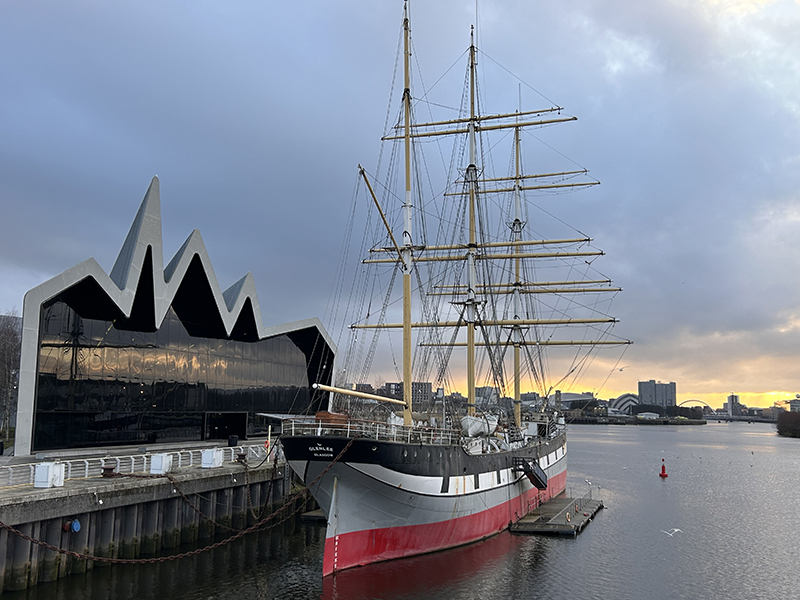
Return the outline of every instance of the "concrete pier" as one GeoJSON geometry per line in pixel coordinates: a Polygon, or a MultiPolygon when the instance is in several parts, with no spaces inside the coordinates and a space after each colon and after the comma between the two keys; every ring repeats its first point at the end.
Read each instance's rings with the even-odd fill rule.
{"type": "MultiPolygon", "coordinates": [[[[30,485],[0,489],[0,521],[36,539],[66,550],[94,556],[133,559],[173,554],[186,545],[202,546],[235,533],[230,528],[242,529],[255,522],[251,509],[258,515],[261,511],[260,502],[267,502],[267,489],[273,489],[272,500],[283,501],[290,489],[290,473],[283,463],[254,466],[245,474],[245,465],[230,461],[215,469],[203,469],[198,466],[184,468],[170,474],[172,481],[164,477],[96,477],[68,480],[62,488],[37,489],[30,485]],[[68,526],[75,519],[81,524],[76,532],[68,526]],[[215,526],[212,520],[225,526],[215,526]]],[[[30,542],[0,527],[0,592],[23,589],[109,564],[62,554],[30,542]]]]}
{"type": "Polygon", "coordinates": [[[512,533],[521,534],[540,534],[576,537],[604,506],[602,500],[596,500],[584,498],[557,497],[541,505],[537,509],[513,524],[510,529],[512,533]]]}

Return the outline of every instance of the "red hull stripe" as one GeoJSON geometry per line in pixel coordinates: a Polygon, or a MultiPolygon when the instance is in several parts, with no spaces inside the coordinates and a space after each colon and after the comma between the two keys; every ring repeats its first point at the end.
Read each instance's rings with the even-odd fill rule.
{"type": "Polygon", "coordinates": [[[429,524],[358,531],[326,538],[323,562],[323,576],[345,569],[362,565],[432,552],[462,545],[490,536],[506,529],[513,522],[532,511],[540,504],[565,491],[567,471],[563,472],[550,478],[547,489],[541,492],[532,489],[509,501],[484,511],[460,518],[429,524]]]}

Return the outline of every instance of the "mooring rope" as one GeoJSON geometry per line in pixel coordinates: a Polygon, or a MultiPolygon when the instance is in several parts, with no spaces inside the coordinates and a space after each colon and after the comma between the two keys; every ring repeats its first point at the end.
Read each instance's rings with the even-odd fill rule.
{"type": "MultiPolygon", "coordinates": [[[[166,562],[200,554],[207,551],[221,547],[240,538],[245,535],[264,528],[269,522],[302,496],[328,472],[344,455],[356,439],[352,437],[341,451],[326,467],[318,476],[302,489],[290,497],[282,506],[248,528],[241,530],[229,537],[204,547],[178,554],[166,556],[128,559],[95,556],[61,548],[30,536],[11,526],[0,521],[0,527],[25,540],[55,552],[76,558],[100,562],[117,564],[158,563],[166,562]]],[[[298,508],[269,526],[276,526],[286,521],[301,509],[298,508]]],[[[157,475],[145,475],[141,478],[151,478],[162,477],[157,475]]],[[[189,503],[196,512],[205,518],[207,517],[189,503]]],[[[174,485],[174,479],[167,475],[167,479],[174,485]]],[[[115,476],[128,476],[128,474],[118,474],[115,476]]],[[[189,500],[181,493],[184,499],[189,500]]]]}

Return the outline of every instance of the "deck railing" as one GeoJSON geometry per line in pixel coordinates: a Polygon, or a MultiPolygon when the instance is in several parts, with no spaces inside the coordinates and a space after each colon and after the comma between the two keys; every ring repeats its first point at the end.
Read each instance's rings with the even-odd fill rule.
{"type": "Polygon", "coordinates": [[[326,435],[353,438],[367,438],[385,441],[428,444],[433,445],[452,445],[460,443],[460,431],[453,429],[444,429],[428,427],[411,427],[372,421],[350,420],[342,422],[318,421],[314,422],[307,419],[290,419],[283,422],[282,430],[284,435],[299,436],[319,436],[326,435]]]}
{"type": "MultiPolygon", "coordinates": [[[[41,462],[59,462],[65,464],[64,480],[85,479],[102,476],[104,467],[113,466],[117,473],[149,473],[154,452],[134,455],[97,457],[81,459],[56,459],[41,462]]],[[[0,488],[29,485],[34,484],[36,463],[0,466],[0,488]]],[[[199,467],[202,463],[202,449],[165,451],[157,454],[172,454],[172,468],[199,467]]],[[[263,445],[222,447],[225,462],[235,462],[239,454],[247,454],[248,460],[260,460],[265,458],[267,450],[263,445]]]]}
{"type": "Polygon", "coordinates": [[[573,497],[571,489],[569,495],[574,501],[569,503],[548,521],[551,523],[565,524],[570,522],[570,520],[567,516],[568,513],[577,516],[577,513],[582,512],[593,502],[591,485],[588,492],[578,497],[573,497]]]}

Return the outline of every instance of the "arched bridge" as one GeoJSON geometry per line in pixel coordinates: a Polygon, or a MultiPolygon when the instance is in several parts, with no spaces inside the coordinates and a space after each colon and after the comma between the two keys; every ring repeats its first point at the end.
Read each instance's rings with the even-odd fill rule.
{"type": "Polygon", "coordinates": [[[677,406],[681,406],[685,404],[690,403],[698,402],[706,406],[713,411],[715,411],[715,409],[709,405],[709,404],[704,401],[697,399],[688,399],[690,400],[685,400],[677,404],[677,406]]]}

